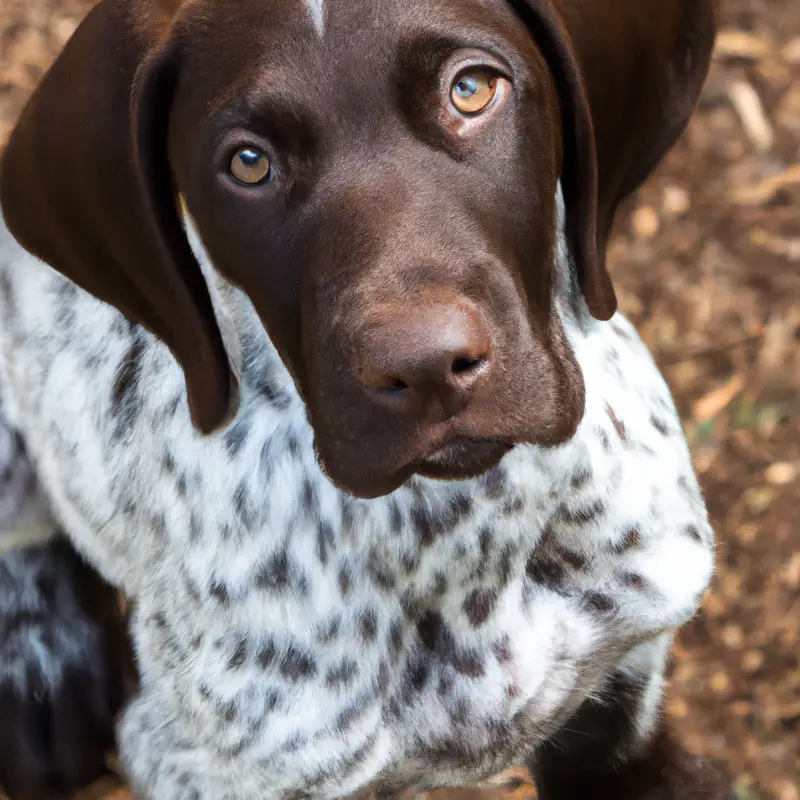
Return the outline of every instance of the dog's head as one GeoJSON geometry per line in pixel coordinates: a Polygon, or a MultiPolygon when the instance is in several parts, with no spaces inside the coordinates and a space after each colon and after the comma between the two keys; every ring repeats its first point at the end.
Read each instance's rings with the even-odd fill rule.
{"type": "Polygon", "coordinates": [[[10,140],[2,170],[2,204],[10,230],[28,250],[165,341],[184,370],[193,420],[204,433],[217,428],[229,413],[233,380],[204,279],[189,245],[178,206],[182,197],[217,271],[247,293],[307,405],[322,465],[337,484],[363,497],[387,493],[413,474],[462,478],[485,471],[516,443],[557,444],[571,437],[583,414],[584,386],[556,312],[557,188],[564,190],[566,237],[583,306],[600,321],[613,315],[616,299],[605,268],[605,248],[616,205],[642,181],[683,130],[708,67],[714,27],[710,0],[247,0],[103,0],[88,16],[35,93],[10,140]]]}

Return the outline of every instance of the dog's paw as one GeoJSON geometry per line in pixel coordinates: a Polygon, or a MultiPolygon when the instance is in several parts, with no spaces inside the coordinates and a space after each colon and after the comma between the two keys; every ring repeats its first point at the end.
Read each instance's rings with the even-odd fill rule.
{"type": "Polygon", "coordinates": [[[122,702],[123,677],[119,635],[121,622],[113,591],[79,558],[65,539],[59,538],[45,544],[12,552],[0,558],[0,751],[0,784],[12,800],[66,797],[69,791],[84,785],[105,772],[105,756],[113,746],[115,716],[122,702]]]}

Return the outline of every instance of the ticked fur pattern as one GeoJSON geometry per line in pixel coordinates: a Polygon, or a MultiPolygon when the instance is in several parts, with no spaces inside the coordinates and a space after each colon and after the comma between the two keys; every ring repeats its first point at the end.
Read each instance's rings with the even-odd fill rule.
{"type": "Polygon", "coordinates": [[[535,763],[537,751],[589,697],[602,702],[616,680],[639,687],[630,740],[620,743],[622,760],[646,746],[658,722],[665,660],[674,630],[694,613],[713,571],[713,535],[673,400],[646,347],[622,313],[608,323],[593,321],[573,285],[563,238],[556,255],[560,274],[557,305],[586,385],[586,414],[573,440],[552,450],[520,445],[487,475],[450,484],[416,477],[388,497],[360,501],[336,489],[317,465],[305,407],[246,296],[218,276],[193,234],[241,393],[240,411],[228,429],[206,438],[195,433],[189,418],[182,373],[164,345],[24,252],[0,228],[0,387],[6,414],[25,441],[56,518],[88,560],[136,601],[132,625],[142,685],[118,727],[121,754],[136,791],[147,800],[247,800],[290,797],[340,798],[377,790],[470,783],[516,763],[535,763]]]}

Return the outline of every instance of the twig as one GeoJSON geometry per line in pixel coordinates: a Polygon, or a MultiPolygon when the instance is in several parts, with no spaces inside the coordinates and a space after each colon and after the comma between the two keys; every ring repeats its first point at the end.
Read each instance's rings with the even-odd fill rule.
{"type": "Polygon", "coordinates": [[[774,142],[774,132],[772,126],[767,117],[762,103],[758,94],[753,86],[745,80],[735,80],[729,87],[728,91],[731,102],[739,116],[750,141],[759,153],[766,153],[771,149],[774,142]]]}
{"type": "Polygon", "coordinates": [[[713,56],[717,59],[730,58],[739,58],[754,61],[768,57],[774,50],[773,44],[769,39],[741,31],[729,30],[719,32],[713,56]]]}
{"type": "Polygon", "coordinates": [[[736,204],[747,206],[758,206],[766,204],[774,198],[777,193],[786,188],[796,185],[800,185],[800,164],[793,164],[780,173],[768,176],[757,184],[745,187],[734,192],[732,198],[736,204]]]}

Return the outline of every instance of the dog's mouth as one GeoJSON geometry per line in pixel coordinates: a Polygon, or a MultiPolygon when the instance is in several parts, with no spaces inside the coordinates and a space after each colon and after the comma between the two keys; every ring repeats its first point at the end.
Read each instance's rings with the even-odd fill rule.
{"type": "Polygon", "coordinates": [[[419,461],[415,470],[418,474],[432,478],[450,480],[466,479],[483,474],[498,464],[505,454],[515,447],[512,443],[491,439],[479,439],[457,438],[438,447],[427,454],[419,461]]]}

